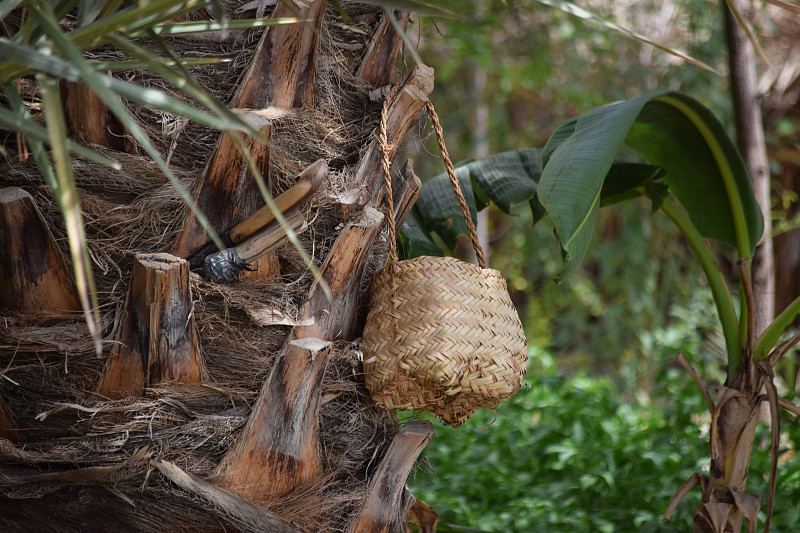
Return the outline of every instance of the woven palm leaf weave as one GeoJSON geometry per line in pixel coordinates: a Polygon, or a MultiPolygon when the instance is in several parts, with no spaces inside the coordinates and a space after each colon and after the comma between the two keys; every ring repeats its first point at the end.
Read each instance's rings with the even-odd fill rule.
{"type": "Polygon", "coordinates": [[[428,107],[448,174],[461,206],[480,266],[449,257],[421,257],[397,262],[394,221],[388,158],[384,158],[389,215],[390,263],[373,277],[371,289],[371,305],[363,335],[362,346],[366,386],[375,402],[389,409],[431,411],[446,424],[458,427],[480,408],[493,408],[519,390],[526,372],[527,358],[526,340],[518,314],[510,299],[505,281],[498,271],[486,268],[471,218],[446,150],[438,118],[429,102],[428,107]]]}
{"type": "Polygon", "coordinates": [[[389,409],[431,410],[446,424],[458,427],[480,408],[493,408],[520,388],[525,372],[527,360],[526,340],[517,313],[509,297],[505,281],[496,270],[486,269],[448,257],[421,257],[399,262],[380,271],[373,280],[372,305],[364,332],[362,346],[367,387],[375,401],[389,409]]]}

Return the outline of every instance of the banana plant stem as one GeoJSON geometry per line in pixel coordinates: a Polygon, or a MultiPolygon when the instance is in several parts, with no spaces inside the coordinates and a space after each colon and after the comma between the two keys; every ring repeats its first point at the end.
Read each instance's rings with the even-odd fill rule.
{"type": "Polygon", "coordinates": [[[715,263],[708,247],[697,229],[674,199],[671,197],[664,200],[661,209],[678,227],[686,238],[695,255],[699,261],[708,281],[721,323],[726,344],[728,359],[728,373],[730,377],[735,373],[742,361],[742,347],[738,329],[738,321],[728,287],[721,273],[715,263]]]}

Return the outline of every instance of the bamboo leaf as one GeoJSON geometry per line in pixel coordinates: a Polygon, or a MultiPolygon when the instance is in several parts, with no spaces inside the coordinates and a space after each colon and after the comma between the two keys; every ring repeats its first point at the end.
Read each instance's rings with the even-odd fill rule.
{"type": "Polygon", "coordinates": [[[747,37],[756,52],[765,62],[771,69],[772,65],[759,43],[758,40],[735,4],[732,0],[724,0],[727,7],[730,11],[735,21],[743,31],[747,37]]]}
{"type": "Polygon", "coordinates": [[[422,65],[424,64],[416,49],[417,48],[410,40],[407,34],[395,16],[393,11],[385,7],[384,8],[384,13],[393,28],[401,38],[406,48],[405,48],[411,55],[417,65],[422,65]]]}
{"type": "Polygon", "coordinates": [[[627,37],[635,39],[652,46],[662,51],[680,58],[694,65],[709,71],[719,74],[717,71],[705,63],[683,52],[676,49],[659,43],[635,31],[606,20],[600,17],[594,13],[571,2],[563,0],[537,0],[541,3],[558,9],[574,16],[602,25],[627,37]]]}
{"type": "Polygon", "coordinates": [[[132,33],[143,30],[158,24],[167,22],[187,13],[203,8],[207,4],[202,0],[152,0],[148,2],[136,2],[127,8],[111,12],[107,15],[84,27],[77,29],[69,34],[69,40],[77,47],[86,50],[96,47],[105,43],[109,35],[116,33],[132,33]]]}
{"type": "Polygon", "coordinates": [[[0,3],[0,20],[4,19],[8,14],[19,6],[22,2],[22,0],[5,0],[0,3]]]}
{"type": "MultiPolygon", "coordinates": [[[[60,41],[63,46],[57,47],[64,52],[67,45],[72,57],[66,60],[59,57],[45,54],[30,48],[0,38],[0,46],[4,46],[8,56],[27,64],[28,70],[43,72],[55,77],[63,78],[70,81],[86,83],[95,92],[99,94],[100,87],[106,90],[106,94],[114,94],[139,103],[185,117],[197,122],[221,129],[234,130],[246,130],[253,134],[258,134],[241,119],[227,109],[222,113],[222,104],[213,104],[210,97],[206,98],[198,91],[192,89],[172,72],[168,75],[175,81],[184,87],[204,103],[212,103],[222,114],[212,115],[175,98],[160,90],[144,87],[112,77],[100,74],[60,32],[51,27],[50,32],[58,31],[55,41],[60,41]],[[87,83],[89,79],[93,80],[91,84],[87,83]]],[[[13,77],[25,74],[25,72],[14,72],[13,77]]]]}
{"type": "Polygon", "coordinates": [[[105,0],[79,0],[78,7],[77,27],[82,27],[92,22],[94,22],[104,9],[107,3],[105,0]]]}
{"type": "Polygon", "coordinates": [[[96,72],[82,56],[80,51],[63,35],[53,14],[46,2],[37,1],[33,3],[39,8],[31,11],[31,16],[36,18],[41,22],[43,27],[58,48],[79,72],[82,79],[87,83],[110,110],[116,115],[123,125],[142,147],[159,167],[179,194],[190,208],[216,245],[221,249],[225,248],[221,240],[209,223],[207,219],[193,203],[193,199],[186,189],[166,164],[147,136],[136,121],[118,99],[118,94],[111,90],[107,83],[108,77],[96,72]]]}
{"type": "MultiPolygon", "coordinates": [[[[39,75],[37,79],[39,83],[52,149],[51,153],[56,167],[55,180],[58,186],[53,191],[65,221],[76,284],[81,304],[89,331],[94,341],[96,354],[100,356],[102,352],[102,337],[100,325],[99,308],[88,250],[81,211],[72,169],[72,164],[66,144],[67,135],[62,106],[55,79],[39,75]]],[[[43,174],[52,174],[52,169],[40,145],[35,156],[43,174]]]]}
{"type": "MultiPolygon", "coordinates": [[[[171,56],[171,62],[177,62],[178,71],[170,67],[166,60],[148,51],[122,36],[113,36],[111,40],[115,45],[132,56],[148,63],[149,68],[158,73],[168,81],[183,90],[196,101],[204,105],[216,114],[210,125],[219,129],[244,131],[263,142],[268,142],[260,131],[249,124],[201,86],[180,63],[180,59],[164,44],[160,37],[155,37],[156,41],[160,44],[165,52],[171,56]]],[[[191,119],[191,116],[183,115],[191,119]]],[[[158,107],[157,103],[152,106],[158,107]]]]}
{"type": "Polygon", "coordinates": [[[276,18],[246,19],[226,20],[225,22],[215,21],[198,21],[176,22],[156,25],[151,28],[147,28],[138,30],[129,34],[132,37],[141,37],[145,36],[151,32],[156,35],[163,36],[208,32],[238,29],[247,29],[261,27],[267,27],[290,24],[307,21],[297,18],[291,17],[289,18],[276,18]]]}
{"type": "MultiPolygon", "coordinates": [[[[90,61],[90,63],[96,70],[106,72],[116,72],[141,69],[150,68],[151,64],[142,60],[120,60],[116,61],[90,61]]],[[[217,64],[228,63],[233,61],[229,58],[215,57],[180,58],[178,62],[171,60],[164,60],[163,64],[168,67],[175,67],[179,65],[186,66],[193,66],[217,64]]]]}
{"type": "MultiPolygon", "coordinates": [[[[0,107],[0,125],[11,131],[19,132],[25,135],[29,140],[49,144],[50,138],[47,130],[28,117],[23,117],[0,107]]],[[[70,153],[72,153],[80,157],[112,168],[119,169],[119,164],[106,156],[98,152],[85,147],[71,140],[67,139],[66,146],[70,153]]],[[[6,96],[10,94],[9,90],[4,88],[6,96]]]]}

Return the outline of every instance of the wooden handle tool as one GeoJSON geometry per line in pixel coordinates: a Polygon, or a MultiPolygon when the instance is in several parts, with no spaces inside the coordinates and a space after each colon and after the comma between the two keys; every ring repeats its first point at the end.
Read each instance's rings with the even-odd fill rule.
{"type": "MultiPolygon", "coordinates": [[[[277,208],[283,215],[297,208],[300,203],[309,198],[316,188],[320,185],[327,174],[328,167],[325,160],[320,159],[308,167],[299,175],[296,183],[286,191],[273,200],[277,208]]],[[[275,221],[275,215],[268,206],[264,206],[244,220],[234,226],[227,232],[221,235],[224,245],[231,247],[242,242],[258,233],[275,221]]],[[[203,268],[205,259],[219,250],[212,240],[196,250],[187,258],[193,271],[203,268]]]]}
{"type": "MultiPolygon", "coordinates": [[[[286,232],[282,226],[275,221],[261,231],[235,246],[206,256],[204,263],[204,270],[209,279],[216,283],[228,283],[238,279],[239,274],[244,270],[250,270],[250,263],[263,254],[285,243],[288,239],[286,232]]],[[[304,216],[295,208],[284,216],[288,225],[296,235],[308,229],[304,216]]]]}
{"type": "MultiPolygon", "coordinates": [[[[325,160],[319,159],[300,174],[296,183],[284,193],[275,198],[274,202],[281,213],[285,213],[295,208],[311,194],[319,185],[327,174],[328,167],[325,160]]],[[[253,235],[273,222],[276,218],[269,206],[264,206],[247,218],[230,229],[230,238],[235,243],[239,243],[253,235]]]]}

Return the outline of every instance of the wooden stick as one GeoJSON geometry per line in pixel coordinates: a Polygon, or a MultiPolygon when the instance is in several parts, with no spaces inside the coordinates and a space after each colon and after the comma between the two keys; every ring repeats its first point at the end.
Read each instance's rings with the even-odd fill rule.
{"type": "MultiPolygon", "coordinates": [[[[362,79],[374,88],[383,87],[390,83],[402,40],[386,16],[384,15],[372,37],[359,67],[356,72],[356,76],[362,79]]],[[[401,26],[405,31],[411,15],[408,11],[395,10],[394,15],[401,26]]]]}
{"type": "Polygon", "coordinates": [[[406,515],[403,499],[406,481],[418,457],[436,432],[430,422],[412,421],[403,426],[395,437],[369,485],[366,502],[351,524],[349,533],[389,533],[399,530],[406,515]]]}
{"type": "MultiPolygon", "coordinates": [[[[286,191],[273,200],[280,212],[285,215],[311,196],[327,174],[327,163],[323,160],[318,160],[299,175],[296,183],[286,191]]],[[[271,209],[265,206],[243,221],[232,228],[230,232],[221,236],[224,244],[231,247],[255,235],[275,220],[275,216],[271,209]]],[[[193,271],[203,266],[206,257],[219,251],[217,247],[213,242],[209,241],[194,252],[187,258],[193,271]]]]}
{"type": "MultiPolygon", "coordinates": [[[[282,245],[289,239],[283,227],[275,221],[260,232],[238,245],[210,255],[205,258],[204,267],[207,276],[215,283],[229,283],[237,279],[242,271],[251,270],[250,266],[257,258],[282,245]]],[[[287,224],[295,234],[299,234],[307,229],[307,224],[302,214],[296,209],[286,215],[285,219],[287,224]]]]}
{"type": "Polygon", "coordinates": [[[67,271],[64,260],[49,229],[30,194],[19,187],[0,188],[0,308],[5,307],[18,312],[45,312],[62,313],[79,311],[80,307],[73,282],[67,271]]]}
{"type": "MultiPolygon", "coordinates": [[[[315,71],[317,37],[326,5],[326,0],[313,0],[303,7],[288,7],[287,3],[279,2],[275,9],[274,17],[298,17],[306,19],[311,23],[283,25],[268,28],[264,33],[242,82],[232,100],[231,107],[237,108],[258,109],[274,106],[289,108],[313,104],[313,83],[315,71]]],[[[196,204],[209,220],[213,228],[221,233],[247,218],[264,204],[256,182],[236,150],[236,145],[228,134],[223,134],[209,160],[195,199],[196,204]]],[[[173,249],[173,254],[184,258],[208,242],[208,234],[191,213],[173,249]]],[[[244,144],[269,187],[269,147],[261,143],[245,140],[244,144]]],[[[268,253],[253,266],[264,277],[278,272],[277,260],[268,253]]],[[[271,125],[261,129],[267,138],[271,138],[271,125]]]]}
{"type": "MultiPolygon", "coordinates": [[[[321,158],[302,172],[293,186],[274,200],[277,208],[282,214],[297,208],[300,203],[307,199],[316,188],[320,185],[327,174],[328,168],[326,161],[321,158]]],[[[270,224],[275,220],[275,215],[269,206],[264,206],[249,217],[232,228],[230,232],[230,238],[235,243],[239,243],[256,233],[270,224]]]]}
{"type": "Polygon", "coordinates": [[[116,343],[108,360],[98,392],[106,397],[113,398],[141,395],[145,387],[166,382],[185,383],[199,383],[206,374],[195,329],[189,282],[189,270],[187,261],[165,253],[153,254],[137,254],[132,271],[128,294],[122,315],[116,343]]]}

